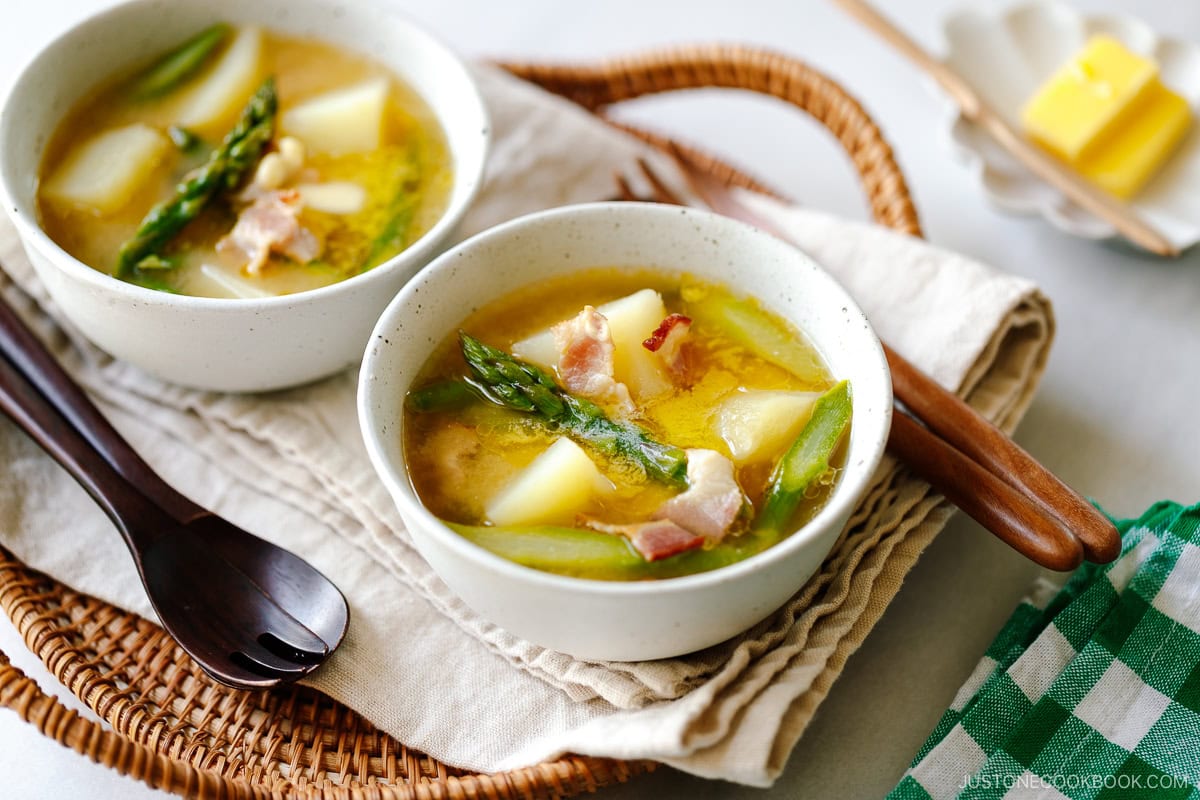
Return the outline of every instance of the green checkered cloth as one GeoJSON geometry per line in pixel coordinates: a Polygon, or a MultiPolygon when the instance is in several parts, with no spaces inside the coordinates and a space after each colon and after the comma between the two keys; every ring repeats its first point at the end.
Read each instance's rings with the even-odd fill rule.
{"type": "Polygon", "coordinates": [[[1061,590],[1044,584],[1016,610],[888,798],[896,800],[1024,798],[1100,800],[1123,798],[1200,798],[1200,504],[1189,508],[1163,501],[1138,519],[1117,522],[1123,541],[1121,557],[1109,565],[1084,565],[1061,590]]]}

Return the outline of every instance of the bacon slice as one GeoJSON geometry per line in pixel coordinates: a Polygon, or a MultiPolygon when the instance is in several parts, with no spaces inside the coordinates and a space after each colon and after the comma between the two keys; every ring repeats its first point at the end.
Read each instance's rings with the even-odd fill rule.
{"type": "Polygon", "coordinates": [[[672,313],[665,318],[650,336],[641,344],[649,351],[656,353],[670,371],[677,374],[682,371],[684,366],[682,348],[683,343],[689,333],[692,322],[690,318],[678,313],[672,313]]]}
{"type": "Polygon", "coordinates": [[[683,528],[717,543],[724,537],[738,517],[745,502],[745,498],[734,477],[733,463],[719,452],[703,449],[689,449],[687,467],[688,489],[668,500],[655,513],[656,518],[670,520],[683,528]]]}
{"type": "Polygon", "coordinates": [[[565,387],[571,392],[604,405],[614,406],[624,411],[632,411],[633,404],[627,387],[614,379],[614,345],[608,320],[592,306],[588,305],[575,317],[557,324],[552,329],[555,344],[560,354],[558,370],[565,387]]]}
{"type": "Polygon", "coordinates": [[[627,537],[635,549],[648,561],[654,561],[673,556],[702,546],[705,540],[703,536],[698,535],[681,527],[670,520],[653,520],[646,522],[626,524],[608,524],[597,520],[585,519],[585,524],[596,531],[627,537]]]}
{"type": "Polygon", "coordinates": [[[263,194],[241,212],[233,229],[217,245],[221,253],[239,251],[250,259],[244,268],[251,274],[259,273],[272,252],[280,253],[299,263],[308,263],[321,253],[322,243],[312,232],[300,225],[298,218],[302,203],[299,193],[294,190],[279,190],[263,194]]]}

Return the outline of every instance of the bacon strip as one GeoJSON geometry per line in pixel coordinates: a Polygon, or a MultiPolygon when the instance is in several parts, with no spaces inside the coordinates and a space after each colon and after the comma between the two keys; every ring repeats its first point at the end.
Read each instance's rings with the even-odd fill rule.
{"type": "Polygon", "coordinates": [[[682,353],[682,345],[688,334],[692,323],[691,319],[679,313],[672,313],[665,318],[650,336],[642,342],[643,347],[652,352],[657,353],[665,365],[674,373],[680,372],[683,366],[682,353]]]}
{"type": "Polygon", "coordinates": [[[238,250],[250,259],[244,269],[251,274],[259,273],[272,252],[280,253],[299,263],[308,263],[321,253],[322,243],[312,232],[300,225],[298,218],[302,203],[299,193],[294,190],[279,190],[263,194],[241,212],[234,227],[217,245],[219,252],[238,250]]]}
{"type": "Polygon", "coordinates": [[[655,520],[639,523],[623,524],[608,524],[597,520],[585,519],[585,524],[594,530],[628,538],[635,549],[648,561],[654,561],[673,556],[703,546],[704,537],[691,532],[668,520],[655,520]]]}
{"type": "Polygon", "coordinates": [[[669,519],[681,527],[716,542],[724,537],[738,517],[745,502],[745,498],[734,477],[732,461],[716,451],[701,449],[689,449],[687,466],[688,488],[665,502],[655,514],[656,518],[669,519]]]}
{"type": "Polygon", "coordinates": [[[568,391],[602,404],[612,405],[626,411],[632,410],[633,404],[627,387],[614,379],[614,345],[608,320],[593,307],[588,304],[576,317],[557,324],[551,329],[560,355],[558,366],[559,375],[568,391]]]}

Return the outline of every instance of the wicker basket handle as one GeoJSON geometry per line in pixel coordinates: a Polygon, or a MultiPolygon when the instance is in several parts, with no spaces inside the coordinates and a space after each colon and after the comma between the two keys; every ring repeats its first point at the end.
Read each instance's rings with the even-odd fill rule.
{"type": "MultiPolygon", "coordinates": [[[[666,50],[602,62],[596,65],[560,65],[502,61],[500,66],[517,76],[571,100],[594,112],[608,105],[650,94],[685,89],[720,87],[754,91],[787,101],[810,115],[832,132],[850,157],[868,197],[876,222],[915,236],[922,235],[919,221],[904,177],[883,134],[861,105],[830,78],[797,59],[773,52],[740,46],[710,45],[666,50]]],[[[727,181],[756,188],[763,188],[716,161],[705,165],[727,181]]]]}

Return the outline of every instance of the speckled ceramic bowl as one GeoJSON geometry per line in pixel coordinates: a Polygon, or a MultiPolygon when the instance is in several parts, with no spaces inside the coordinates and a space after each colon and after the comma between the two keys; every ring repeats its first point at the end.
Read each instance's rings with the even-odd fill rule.
{"type": "Polygon", "coordinates": [[[891,381],[880,344],[860,310],[837,282],[798,249],[744,224],[710,213],[676,207],[633,203],[598,203],[560,208],[523,217],[480,234],[444,253],[403,289],[380,318],[367,349],[360,378],[358,402],[362,432],[374,466],[390,492],[420,552],[452,589],[483,617],[537,644],[593,660],[642,660],[679,655],[718,643],[762,620],[795,593],[822,563],[866,487],[884,450],[891,419],[891,381]],[[743,562],[702,574],[652,582],[624,583],[571,578],[537,571],[505,560],[461,538],[422,506],[409,480],[402,449],[404,397],[433,347],[450,335],[469,313],[523,285],[596,267],[660,268],[674,273],[687,272],[749,294],[808,333],[836,377],[852,380],[853,418],[845,469],[829,502],[812,521],[774,547],[743,562]]]}
{"type": "Polygon", "coordinates": [[[440,249],[460,220],[480,184],[489,135],[487,117],[473,79],[461,61],[441,43],[380,3],[327,0],[134,0],[84,20],[41,51],[19,77],[0,116],[0,193],[37,273],[61,309],[84,334],[105,351],[172,382],[216,391],[263,391],[310,381],[357,363],[376,317],[401,286],[440,249]],[[81,263],[52,241],[38,225],[35,197],[43,149],[62,116],[95,86],[221,19],[330,42],[374,58],[410,84],[428,102],[445,130],[455,170],[447,211],[429,231],[400,254],[372,270],[332,285],[291,295],[258,299],[223,299],[174,295],[122,282],[81,263]]]}

